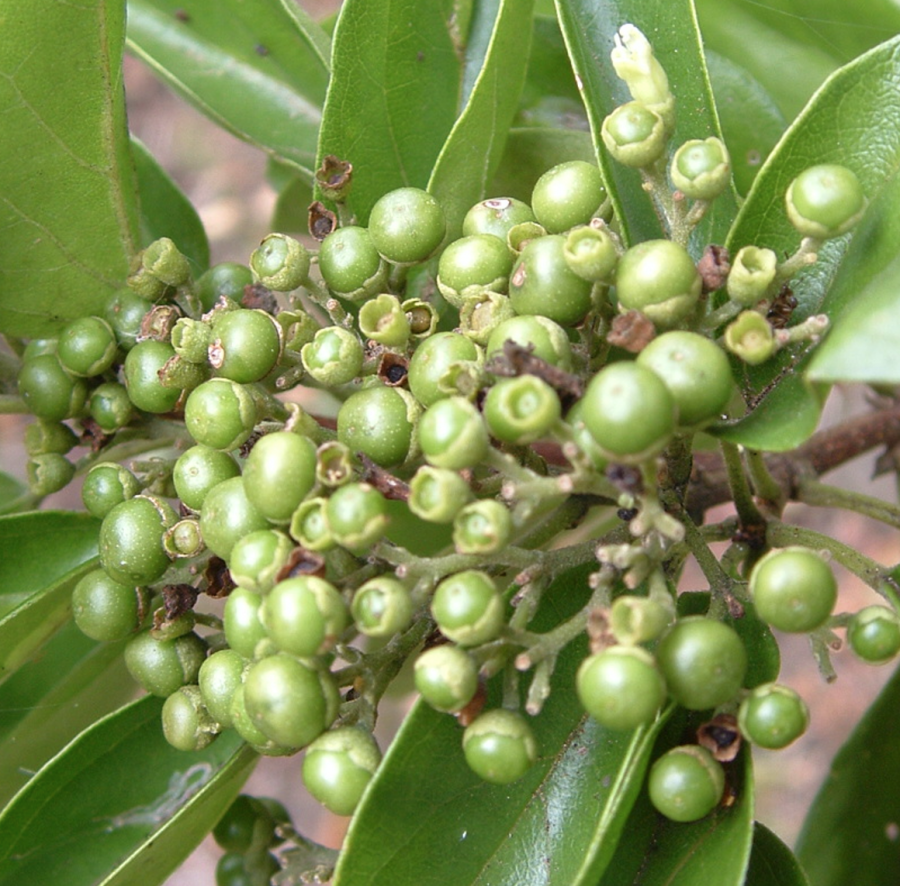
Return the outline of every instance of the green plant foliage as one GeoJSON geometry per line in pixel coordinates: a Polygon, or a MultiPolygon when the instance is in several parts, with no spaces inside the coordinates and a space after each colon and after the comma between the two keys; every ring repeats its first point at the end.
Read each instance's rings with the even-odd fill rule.
{"type": "Polygon", "coordinates": [[[105,3],[98,0],[73,5],[43,0],[29,5],[13,4],[5,11],[3,39],[0,43],[0,106],[4,107],[3,137],[11,147],[0,163],[0,225],[4,232],[0,252],[0,329],[13,335],[36,336],[61,327],[64,321],[100,310],[108,294],[119,287],[138,245],[137,189],[131,163],[120,72],[124,37],[125,1],[105,3]],[[58,80],[59,71],[66,71],[64,91],[46,88],[48,83],[58,80]],[[21,165],[27,156],[30,172],[21,165]]]}

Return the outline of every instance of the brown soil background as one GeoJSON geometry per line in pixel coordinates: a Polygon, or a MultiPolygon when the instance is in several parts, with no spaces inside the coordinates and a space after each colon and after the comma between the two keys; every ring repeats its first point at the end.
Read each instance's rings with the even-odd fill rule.
{"type": "MultiPolygon", "coordinates": [[[[209,234],[213,261],[245,261],[266,232],[277,195],[266,182],[264,155],[219,129],[171,93],[134,59],[125,62],[130,126],[194,203],[209,234]]],[[[811,727],[807,734],[786,751],[754,753],[758,786],[757,817],[791,845],[799,832],[806,809],[826,775],[830,761],[890,674],[892,667],[871,668],[858,663],[846,650],[833,656],[839,679],[828,685],[819,676],[805,637],[781,636],[783,663],[781,680],[801,692],[811,710],[811,727]]],[[[263,759],[245,789],[252,794],[279,798],[289,810],[298,828],[312,840],[339,847],[347,821],[324,811],[306,793],[300,778],[300,758],[263,759]]],[[[794,505],[788,511],[793,521],[825,531],[886,565],[900,561],[896,531],[852,514],[818,512],[794,505]]],[[[166,886],[193,886],[214,882],[214,868],[220,852],[209,837],[166,882],[166,886]]],[[[829,481],[847,488],[862,489],[894,501],[897,489],[890,477],[871,483],[873,458],[867,456],[829,475],[829,481]]],[[[15,417],[4,417],[0,425],[2,468],[24,478],[20,421],[15,417]]],[[[824,422],[839,422],[864,408],[862,390],[839,387],[830,398],[824,422]]],[[[874,593],[853,577],[841,572],[841,595],[837,611],[852,611],[877,600],[874,593]]],[[[383,749],[401,721],[405,702],[384,708],[377,730],[383,749]]],[[[301,0],[301,4],[318,17],[337,5],[336,0],[301,0]]],[[[68,490],[47,504],[80,508],[78,494],[68,490]]],[[[698,572],[691,570],[684,580],[684,589],[704,587],[698,572]]]]}

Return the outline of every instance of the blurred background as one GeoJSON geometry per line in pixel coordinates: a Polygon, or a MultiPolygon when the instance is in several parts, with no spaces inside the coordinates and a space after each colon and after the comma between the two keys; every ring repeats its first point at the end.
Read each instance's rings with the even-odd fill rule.
{"type": "MultiPolygon", "coordinates": [[[[125,72],[131,128],[188,196],[202,219],[210,241],[213,262],[246,260],[268,230],[277,195],[265,179],[265,155],[213,125],[154,78],[139,62],[127,58],[125,72]]],[[[838,679],[829,685],[819,676],[805,637],[780,636],[783,658],[782,681],[799,691],[811,708],[811,730],[789,749],[755,754],[758,783],[757,817],[790,844],[796,839],[806,809],[827,773],[830,760],[888,677],[892,667],[875,668],[861,665],[845,650],[833,655],[838,679]]],[[[340,845],[347,822],[322,810],[306,793],[300,780],[300,758],[263,758],[246,787],[248,793],[277,798],[288,808],[298,829],[309,838],[334,848],[340,845]]],[[[892,565],[900,559],[896,531],[852,514],[819,513],[797,506],[789,507],[789,519],[831,534],[880,562],[892,565]]],[[[856,460],[828,477],[829,482],[849,488],[866,488],[893,501],[897,493],[892,477],[872,483],[873,456],[856,460]]],[[[167,882],[167,886],[214,883],[214,866],[221,853],[209,837],[167,882]]],[[[1,416],[3,468],[24,479],[24,459],[20,451],[21,419],[1,416]]],[[[865,408],[863,389],[838,387],[829,400],[824,422],[836,423],[865,408]]],[[[855,610],[876,600],[874,593],[853,577],[838,569],[842,587],[838,610],[855,610]]],[[[384,706],[377,735],[383,750],[402,719],[408,698],[384,706]]],[[[340,0],[302,0],[301,5],[318,18],[337,9],[340,0]]],[[[81,508],[79,493],[71,489],[49,501],[51,505],[81,508]]],[[[704,585],[698,571],[688,570],[682,589],[701,589],[704,585]]],[[[728,510],[718,510],[710,519],[723,518],[728,510]]]]}

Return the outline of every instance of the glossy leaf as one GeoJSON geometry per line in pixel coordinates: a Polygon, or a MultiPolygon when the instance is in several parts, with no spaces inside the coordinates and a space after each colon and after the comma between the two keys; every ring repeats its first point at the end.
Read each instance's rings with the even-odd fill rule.
{"type": "Polygon", "coordinates": [[[535,15],[532,27],[531,48],[522,99],[523,109],[522,123],[529,122],[528,108],[547,102],[548,97],[566,99],[574,103],[579,113],[583,115],[583,108],[580,95],[568,57],[565,43],[556,16],[535,15]]]}
{"type": "Polygon", "coordinates": [[[6,472],[0,472],[0,515],[13,514],[34,506],[34,498],[25,484],[6,472]]]}
{"type": "Polygon", "coordinates": [[[900,790],[900,756],[896,752],[896,737],[900,722],[900,670],[884,688],[832,762],[831,769],[809,812],[798,842],[797,855],[810,880],[816,886],[843,886],[848,883],[865,883],[869,886],[892,886],[900,880],[900,841],[898,837],[898,815],[896,799],[900,790]]]}
{"type": "Polygon", "coordinates": [[[101,643],[88,639],[71,620],[41,649],[40,654],[20,668],[0,686],[0,711],[4,712],[0,725],[0,806],[4,805],[46,761],[95,720],[111,712],[134,695],[135,685],[127,673],[121,656],[124,643],[101,643]]]}
{"type": "Polygon", "coordinates": [[[102,719],[79,736],[32,778],[0,815],[0,885],[7,886],[41,886],[52,883],[154,886],[162,881],[184,859],[232,801],[258,758],[232,731],[224,734],[203,751],[190,753],[173,749],[163,737],[160,723],[161,699],[146,697],[102,719]]]}
{"type": "MultiPolygon", "coordinates": [[[[804,169],[816,163],[845,163],[857,174],[870,201],[875,202],[900,165],[900,39],[893,39],[833,74],[785,134],[757,178],[728,237],[727,246],[733,252],[745,244],[765,245],[780,255],[793,253],[801,239],[787,220],[783,203],[785,192],[791,180],[804,169]]],[[[753,369],[746,369],[741,384],[745,398],[752,407],[749,414],[720,434],[730,440],[753,448],[775,451],[789,450],[803,442],[816,428],[824,391],[802,380],[808,356],[802,345],[786,349],[779,357],[753,369]]],[[[834,285],[840,264],[860,249],[856,261],[865,262],[865,241],[854,247],[853,234],[828,241],[819,252],[819,260],[810,270],[795,277],[791,285],[799,305],[794,317],[798,320],[819,312],[837,317],[856,293],[852,288],[834,285]]]]}
{"type": "Polygon", "coordinates": [[[461,234],[463,217],[471,206],[488,195],[488,187],[502,156],[509,127],[516,112],[525,77],[529,46],[523,35],[530,35],[533,0],[500,0],[495,17],[483,22],[490,4],[479,4],[473,22],[473,31],[488,31],[490,35],[478,72],[463,109],[438,156],[427,187],[440,202],[447,218],[448,236],[454,239],[461,234]]]}
{"type": "Polygon", "coordinates": [[[196,210],[176,184],[156,161],[144,145],[136,139],[132,139],[132,149],[140,192],[141,238],[143,247],[161,237],[169,237],[189,260],[196,277],[209,266],[209,247],[205,231],[196,210]]]}
{"type": "Polygon", "coordinates": [[[746,194],[762,164],[781,136],[786,126],[786,121],[772,99],[755,78],[723,56],[707,51],[706,59],[724,138],[730,154],[735,186],[739,194],[746,194]]]}
{"type": "Polygon", "coordinates": [[[798,861],[789,849],[774,833],[758,821],[754,825],[750,862],[744,886],[809,886],[809,882],[798,861]]]}
{"type": "Polygon", "coordinates": [[[100,521],[80,513],[45,511],[0,518],[0,548],[17,554],[0,559],[0,682],[21,664],[69,618],[70,591],[83,572],[92,567],[100,521]]]}
{"type": "MultiPolygon", "coordinates": [[[[560,654],[553,680],[554,688],[541,714],[532,721],[540,751],[539,761],[519,782],[499,788],[480,781],[466,766],[460,746],[461,730],[452,717],[435,712],[419,701],[401,728],[353,821],[335,877],[336,886],[365,883],[371,886],[409,882],[447,886],[502,884],[525,886],[538,883],[571,886],[595,883],[610,859],[640,786],[655,736],[664,721],[631,733],[609,732],[584,715],[572,689],[575,671],[586,651],[583,643],[573,642],[560,654]]],[[[576,606],[584,598],[586,570],[582,568],[561,578],[545,598],[576,606]]],[[[547,628],[550,616],[561,617],[559,613],[544,612],[542,628],[547,628]]],[[[498,704],[496,684],[490,704],[498,704]]]]}
{"type": "Polygon", "coordinates": [[[122,284],[138,242],[137,196],[129,149],[120,67],[124,35],[124,1],[61,3],[50,0],[6,0],[3,11],[3,38],[0,42],[0,107],[2,111],[3,145],[0,160],[0,332],[24,337],[48,335],[69,319],[101,310],[108,294],[122,284]]]}
{"type": "Polygon", "coordinates": [[[128,48],[150,66],[170,87],[224,128],[311,178],[321,108],[328,76],[327,35],[301,10],[278,0],[206,0],[191,5],[186,17],[178,14],[183,4],[174,0],[133,0],[129,3],[128,48]]]}
{"type": "MultiPolygon", "coordinates": [[[[622,24],[633,23],[646,35],[667,74],[671,90],[676,97],[676,130],[669,147],[673,152],[684,140],[718,135],[719,128],[691,0],[556,0],[559,18],[573,68],[582,85],[582,93],[601,167],[616,210],[626,245],[662,236],[660,223],[642,186],[639,173],[614,162],[607,155],[600,138],[600,128],[606,115],[619,105],[631,99],[626,86],[616,75],[610,59],[614,35],[622,24]]],[[[722,242],[736,208],[733,195],[727,194],[717,199],[691,239],[695,250],[700,251],[710,242],[722,242]]]]}
{"type": "Polygon", "coordinates": [[[744,886],[753,836],[753,778],[749,754],[743,754],[733,763],[728,765],[726,791],[732,790],[734,803],[722,805],[711,814],[695,822],[685,823],[669,821],[654,810],[644,790],[626,825],[628,840],[622,840],[615,856],[599,886],[684,886],[744,886]]]}
{"type": "Polygon", "coordinates": [[[842,304],[843,308],[832,316],[832,326],[824,342],[816,351],[810,363],[807,378],[820,381],[900,382],[900,367],[897,356],[900,345],[900,300],[896,283],[900,265],[900,222],[896,210],[900,192],[900,175],[894,175],[885,185],[857,231],[833,284],[830,297],[842,304]]]}
{"type": "Polygon", "coordinates": [[[456,50],[452,0],[381,0],[376,5],[366,0],[344,0],[335,30],[332,57],[332,76],[325,102],[318,151],[320,158],[330,153],[352,163],[356,171],[350,202],[359,222],[365,225],[373,203],[387,191],[404,186],[426,187],[435,161],[456,118],[462,70],[456,50]]]}

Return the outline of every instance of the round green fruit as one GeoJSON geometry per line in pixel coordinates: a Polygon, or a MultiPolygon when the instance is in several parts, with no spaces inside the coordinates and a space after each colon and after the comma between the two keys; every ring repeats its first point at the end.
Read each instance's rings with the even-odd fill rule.
{"type": "Polygon", "coordinates": [[[697,745],[686,745],[671,749],[655,761],[649,775],[648,788],[651,801],[656,809],[669,819],[679,822],[692,822],[704,817],[714,810],[721,800],[724,791],[725,777],[721,764],[713,758],[709,751],[697,745]]]}

